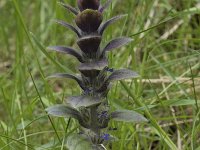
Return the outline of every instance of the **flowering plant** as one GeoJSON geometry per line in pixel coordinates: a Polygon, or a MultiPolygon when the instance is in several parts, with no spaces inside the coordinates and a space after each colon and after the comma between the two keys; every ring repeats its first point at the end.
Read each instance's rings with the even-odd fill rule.
{"type": "Polygon", "coordinates": [[[104,132],[107,127],[110,120],[112,119],[117,121],[132,122],[141,122],[146,120],[143,116],[136,112],[131,110],[117,110],[113,112],[110,112],[108,101],[106,98],[112,82],[130,78],[134,78],[139,77],[137,73],[128,69],[122,69],[116,70],[108,67],[107,52],[111,51],[124,45],[132,41],[132,38],[122,37],[111,40],[104,48],[100,47],[102,36],[106,28],[110,25],[124,16],[124,15],[116,16],[104,22],[103,21],[103,13],[112,1],[108,0],[104,5],[101,5],[100,0],[77,0],[79,10],[76,9],[66,4],[60,3],[62,6],[75,15],[75,20],[76,26],[72,26],[71,24],[58,20],[56,22],[70,29],[77,34],[78,39],[77,44],[80,49],[79,51],[70,47],[58,46],[50,46],[49,49],[68,54],[74,56],[80,63],[78,68],[80,75],[78,76],[66,73],[60,73],[49,76],[51,77],[68,78],[76,81],[82,89],[82,94],[78,96],[72,96],[67,100],[65,105],[61,104],[50,107],[45,110],[49,113],[48,114],[60,117],[70,117],[76,119],[80,125],[80,134],[73,134],[67,137],[67,148],[71,150],[80,149],[92,150],[105,149],[105,144],[112,138],[109,134],[104,132]],[[79,145],[76,144],[81,141],[79,145]]]}

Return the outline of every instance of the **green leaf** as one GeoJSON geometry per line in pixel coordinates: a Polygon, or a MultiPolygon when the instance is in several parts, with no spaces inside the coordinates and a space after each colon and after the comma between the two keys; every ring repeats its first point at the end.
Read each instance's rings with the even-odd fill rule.
{"type": "Polygon", "coordinates": [[[17,125],[17,129],[19,130],[23,130],[32,122],[29,120],[25,120],[24,122],[17,125]]]}
{"type": "Polygon", "coordinates": [[[140,107],[134,110],[145,110],[147,106],[149,110],[150,109],[157,107],[164,106],[166,107],[167,106],[176,106],[174,107],[182,106],[186,106],[200,104],[200,99],[199,101],[198,99],[196,104],[196,100],[192,99],[172,99],[168,100],[162,100],[161,99],[162,103],[160,103],[153,105],[149,105],[141,107],[140,107]]]}
{"type": "Polygon", "coordinates": [[[59,117],[72,117],[80,121],[81,121],[81,114],[75,109],[71,107],[63,105],[54,105],[56,106],[52,106],[46,109],[46,110],[48,113],[48,114],[59,117]]]}
{"type": "Polygon", "coordinates": [[[113,119],[117,121],[132,122],[136,123],[141,122],[147,122],[147,119],[145,117],[138,113],[134,111],[128,110],[117,110],[119,111],[112,112],[111,115],[111,119],[113,119]]]}
{"type": "Polygon", "coordinates": [[[100,145],[94,145],[88,138],[83,135],[73,134],[72,134],[68,136],[67,140],[66,145],[69,150],[104,150],[102,146],[100,145]]]}
{"type": "Polygon", "coordinates": [[[67,102],[68,103],[73,107],[75,108],[84,107],[88,107],[93,105],[97,105],[97,104],[101,103],[101,101],[99,97],[83,96],[73,96],[72,98],[71,96],[67,102]]]}
{"type": "MultiPolygon", "coordinates": [[[[196,100],[192,99],[187,100],[189,99],[172,99],[170,100],[164,100],[161,102],[163,103],[161,104],[158,104],[162,106],[162,104],[165,105],[166,106],[182,106],[195,105],[196,104],[196,100]]],[[[197,104],[200,104],[200,101],[198,100],[197,99],[197,104]]]]}
{"type": "Polygon", "coordinates": [[[195,149],[196,150],[200,150],[200,146],[195,149]]]}

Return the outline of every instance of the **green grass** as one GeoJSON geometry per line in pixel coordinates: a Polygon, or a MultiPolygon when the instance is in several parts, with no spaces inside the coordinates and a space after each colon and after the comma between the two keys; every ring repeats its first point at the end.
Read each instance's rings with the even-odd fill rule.
{"type": "MultiPolygon", "coordinates": [[[[142,124],[121,123],[111,122],[109,126],[118,128],[110,133],[117,138],[113,143],[107,146],[115,150],[150,150],[148,149],[161,150],[177,149],[186,150],[200,150],[200,56],[200,6],[198,0],[135,0],[117,1],[113,0],[111,7],[105,12],[104,19],[107,19],[118,14],[127,14],[127,16],[107,29],[104,35],[104,40],[102,46],[112,38],[120,36],[131,36],[134,40],[130,45],[116,50],[109,54],[110,66],[114,68],[129,68],[136,71],[140,74],[140,78],[136,80],[129,80],[114,84],[108,96],[111,109],[124,108],[132,110],[136,110],[145,115],[149,122],[142,124]]],[[[76,69],[78,62],[67,55],[63,55],[47,51],[46,47],[52,45],[68,45],[78,48],[75,43],[76,35],[62,27],[53,23],[53,18],[62,19],[70,23],[73,21],[74,16],[65,10],[56,3],[60,0],[39,0],[35,1],[27,0],[0,0],[0,106],[0,150],[28,150],[35,149],[64,150],[65,138],[70,134],[78,131],[78,125],[76,121],[67,119],[49,117],[43,109],[54,104],[61,103],[68,97],[72,95],[76,95],[81,92],[76,83],[70,80],[54,80],[50,81],[45,78],[55,72],[70,72],[78,73],[76,69]]],[[[75,0],[65,0],[65,2],[75,6],[75,0]]]]}

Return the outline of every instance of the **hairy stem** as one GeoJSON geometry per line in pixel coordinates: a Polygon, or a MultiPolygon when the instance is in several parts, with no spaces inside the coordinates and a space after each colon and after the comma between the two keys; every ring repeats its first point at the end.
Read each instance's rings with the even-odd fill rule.
{"type": "Polygon", "coordinates": [[[99,136],[100,135],[100,131],[98,127],[97,120],[98,122],[97,117],[98,119],[97,112],[97,108],[98,107],[94,106],[90,108],[91,114],[91,129],[95,134],[99,136]]]}

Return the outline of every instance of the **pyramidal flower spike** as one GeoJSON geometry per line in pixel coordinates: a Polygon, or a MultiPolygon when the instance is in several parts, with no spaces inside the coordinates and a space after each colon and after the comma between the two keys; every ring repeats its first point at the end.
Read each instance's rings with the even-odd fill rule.
{"type": "Polygon", "coordinates": [[[81,95],[75,95],[68,97],[65,103],[49,107],[46,110],[48,114],[59,117],[71,117],[78,121],[80,127],[79,129],[81,134],[72,134],[68,136],[66,145],[69,150],[79,149],[86,150],[103,150],[110,139],[110,134],[104,133],[103,129],[108,129],[108,125],[110,120],[138,123],[148,121],[140,114],[131,110],[117,110],[113,112],[110,111],[110,107],[106,98],[110,88],[111,88],[112,82],[130,78],[136,78],[140,75],[133,71],[128,69],[117,69],[109,68],[108,65],[107,53],[129,43],[133,40],[127,37],[119,37],[114,39],[107,43],[105,47],[100,47],[102,39],[102,36],[107,27],[126,15],[122,15],[116,16],[106,21],[103,21],[103,14],[111,2],[111,0],[108,0],[105,4],[101,4],[100,0],[77,0],[78,9],[72,7],[64,3],[60,3],[63,7],[75,15],[74,19],[76,26],[71,25],[71,24],[61,20],[55,20],[55,22],[73,31],[77,36],[76,44],[78,45],[79,49],[77,50],[73,48],[64,46],[49,46],[48,49],[70,55],[76,58],[80,62],[77,69],[80,73],[79,75],[75,75],[66,73],[57,73],[48,77],[48,79],[55,78],[65,78],[75,80],[82,90],[81,95]],[[81,140],[82,142],[78,146],[77,142],[81,140]]]}

